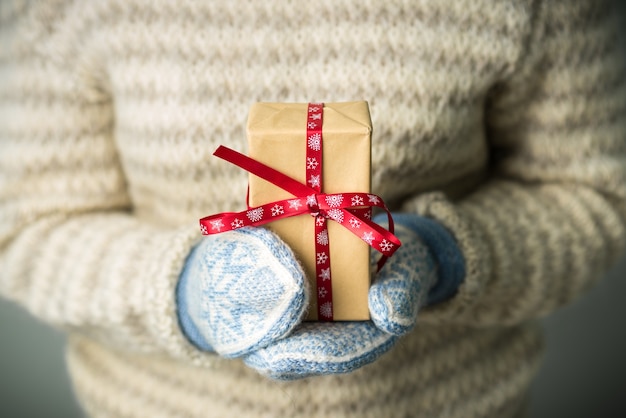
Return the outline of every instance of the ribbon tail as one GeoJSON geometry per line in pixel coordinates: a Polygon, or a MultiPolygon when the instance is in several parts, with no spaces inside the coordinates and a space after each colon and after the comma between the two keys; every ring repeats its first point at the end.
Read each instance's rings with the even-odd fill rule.
{"type": "Polygon", "coordinates": [[[215,156],[231,163],[271,183],[276,185],[295,196],[304,196],[317,193],[315,190],[284,174],[243,154],[222,145],[220,145],[214,153],[215,156]]]}

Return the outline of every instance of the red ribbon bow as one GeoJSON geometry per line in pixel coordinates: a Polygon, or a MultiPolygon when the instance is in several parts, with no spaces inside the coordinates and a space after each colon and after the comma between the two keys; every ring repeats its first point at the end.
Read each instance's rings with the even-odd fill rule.
{"type": "Polygon", "coordinates": [[[307,160],[306,167],[309,186],[253,159],[224,146],[219,146],[214,155],[227,161],[275,185],[292,194],[295,198],[277,201],[254,207],[241,212],[229,212],[217,214],[200,219],[201,232],[205,235],[215,234],[241,228],[247,226],[259,226],[266,223],[289,217],[309,213],[315,218],[317,291],[318,301],[318,318],[331,321],[333,316],[329,240],[326,220],[330,219],[340,224],[383,255],[378,262],[379,271],[386,261],[402,244],[393,234],[394,226],[390,212],[380,197],[374,194],[353,192],[328,194],[322,192],[322,120],[323,104],[309,104],[308,109],[307,134],[307,160]],[[385,229],[371,220],[371,207],[379,207],[387,213],[389,230],[385,229]]]}

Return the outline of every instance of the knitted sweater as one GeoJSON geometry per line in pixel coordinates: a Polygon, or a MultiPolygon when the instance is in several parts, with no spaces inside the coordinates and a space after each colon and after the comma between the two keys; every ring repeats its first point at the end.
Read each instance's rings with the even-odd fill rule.
{"type": "Polygon", "coordinates": [[[626,200],[626,76],[617,37],[616,14],[596,1],[383,1],[365,0],[297,2],[106,0],[105,1],[2,2],[0,27],[0,293],[69,334],[67,361],[78,397],[89,415],[115,417],[208,416],[506,417],[518,412],[540,357],[541,337],[533,320],[572,300],[601,276],[625,248],[626,200]],[[373,121],[373,190],[395,209],[435,218],[452,232],[465,258],[467,276],[456,297],[422,311],[417,328],[378,361],[351,374],[280,383],[263,378],[239,362],[199,351],[182,335],[176,318],[175,285],[189,250],[200,238],[196,219],[219,211],[244,209],[247,174],[210,156],[220,143],[245,152],[245,119],[252,102],[346,101],[368,99],[373,121]]]}

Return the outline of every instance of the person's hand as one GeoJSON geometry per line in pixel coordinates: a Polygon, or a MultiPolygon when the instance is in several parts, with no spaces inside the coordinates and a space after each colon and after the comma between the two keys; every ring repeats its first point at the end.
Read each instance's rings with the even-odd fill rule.
{"type": "Polygon", "coordinates": [[[302,321],[308,302],[308,292],[304,272],[289,247],[273,233],[263,228],[243,228],[238,230],[206,237],[193,249],[186,262],[177,287],[178,316],[182,330],[190,341],[202,350],[216,352],[225,357],[239,357],[259,348],[266,347],[291,332],[302,321]]]}
{"type": "Polygon", "coordinates": [[[449,233],[433,221],[413,215],[396,215],[396,235],[404,243],[377,276],[369,292],[370,322],[301,322],[306,312],[308,292],[303,272],[290,249],[274,234],[262,228],[247,228],[206,238],[194,249],[187,262],[177,289],[178,310],[181,326],[190,341],[203,350],[216,352],[225,357],[243,357],[246,364],[267,376],[282,380],[296,379],[314,375],[347,373],[372,362],[394,345],[398,338],[413,329],[420,308],[430,300],[439,299],[458,285],[434,286],[438,279],[437,261],[419,236],[424,235],[430,243],[449,257],[459,252],[449,233]]]}
{"type": "Polygon", "coordinates": [[[247,365],[272,378],[282,380],[300,379],[309,376],[350,372],[374,361],[391,348],[399,338],[412,330],[416,324],[418,312],[424,305],[445,299],[453,293],[462,279],[463,269],[462,257],[451,235],[440,225],[433,221],[414,215],[395,215],[396,234],[403,244],[378,274],[369,292],[369,307],[372,321],[356,322],[337,322],[333,323],[315,322],[304,323],[288,336],[253,352],[244,359],[247,365]],[[447,263],[443,268],[446,277],[445,282],[437,283],[440,269],[436,260],[447,263]],[[433,255],[430,246],[435,247],[439,254],[433,255]]]}

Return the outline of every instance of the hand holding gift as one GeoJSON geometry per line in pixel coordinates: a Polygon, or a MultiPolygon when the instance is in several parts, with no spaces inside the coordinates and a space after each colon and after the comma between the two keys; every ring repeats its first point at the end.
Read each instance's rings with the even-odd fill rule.
{"type": "Polygon", "coordinates": [[[414,215],[396,215],[397,234],[404,244],[378,274],[369,292],[369,309],[372,321],[346,322],[302,322],[307,306],[307,290],[303,272],[290,249],[273,233],[262,228],[246,228],[205,238],[194,250],[187,263],[178,287],[178,313],[183,330],[193,344],[201,349],[216,352],[226,357],[242,357],[247,365],[274,379],[287,380],[322,374],[347,373],[372,362],[394,345],[399,337],[411,331],[415,325],[419,310],[428,303],[439,301],[452,295],[464,275],[462,258],[453,238],[442,226],[431,220],[414,215]]]}
{"type": "Polygon", "coordinates": [[[413,215],[397,215],[402,227],[399,233],[405,245],[394,235],[393,218],[380,197],[369,193],[369,178],[371,122],[365,101],[329,105],[327,122],[323,104],[296,105],[260,104],[254,107],[247,127],[253,159],[221,146],[215,155],[250,171],[250,201],[256,205],[242,212],[217,214],[201,219],[202,233],[210,236],[195,248],[187,263],[178,287],[178,312],[182,328],[190,340],[199,348],[229,357],[244,357],[246,364],[271,377],[285,380],[321,374],[349,372],[373,361],[393,346],[397,338],[413,329],[420,308],[430,299],[437,300],[452,293],[463,275],[460,253],[449,233],[435,222],[413,215]],[[387,258],[396,253],[370,289],[370,246],[383,255],[377,266],[380,271],[387,258]],[[388,224],[383,227],[371,220],[371,206],[386,210],[388,224]],[[304,318],[328,321],[352,320],[361,322],[301,322],[304,318]],[[438,256],[433,258],[428,247],[437,249],[438,256]],[[268,223],[272,232],[256,227],[268,223]],[[447,279],[438,282],[438,273],[443,273],[447,279]]]}

